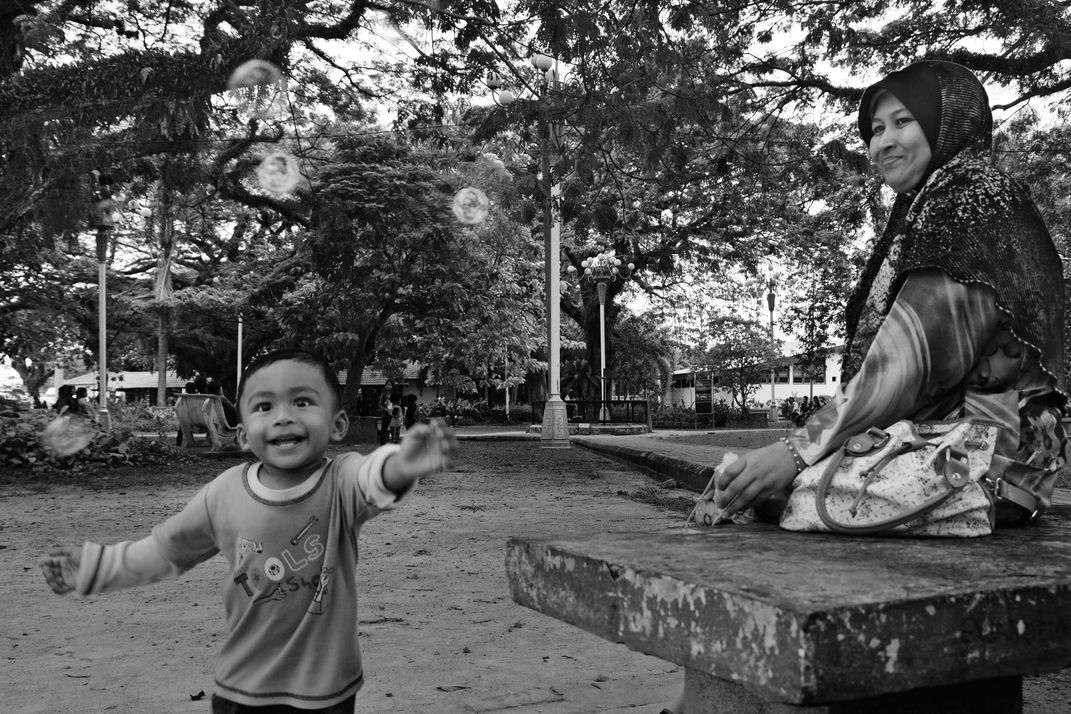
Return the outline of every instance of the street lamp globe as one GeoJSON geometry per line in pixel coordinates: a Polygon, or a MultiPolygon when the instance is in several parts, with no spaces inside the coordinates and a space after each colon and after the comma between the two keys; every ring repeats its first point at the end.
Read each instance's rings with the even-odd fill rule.
{"type": "Polygon", "coordinates": [[[541,71],[545,72],[553,66],[554,61],[552,57],[548,55],[540,53],[536,53],[529,59],[532,65],[541,71]]]}

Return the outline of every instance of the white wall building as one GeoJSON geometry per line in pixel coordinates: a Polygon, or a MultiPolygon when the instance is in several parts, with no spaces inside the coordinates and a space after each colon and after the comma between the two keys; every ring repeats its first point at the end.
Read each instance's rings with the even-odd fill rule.
{"type": "MultiPolygon", "coordinates": [[[[790,397],[832,396],[838,390],[841,368],[842,345],[835,345],[826,360],[824,370],[810,377],[799,365],[798,343],[788,343],[786,352],[790,355],[774,361],[772,370],[768,365],[763,371],[767,376],[766,380],[756,385],[758,389],[752,395],[750,403],[751,408],[766,407],[773,398],[780,402],[790,397]],[[772,372],[773,378],[772,385],[769,376],[772,372]]],[[[715,383],[711,386],[709,373],[705,370],[682,369],[674,372],[672,381],[664,395],[664,404],[693,408],[697,404],[697,393],[700,413],[710,413],[704,409],[710,402],[712,389],[714,402],[722,399],[731,403],[731,394],[715,383]]]]}

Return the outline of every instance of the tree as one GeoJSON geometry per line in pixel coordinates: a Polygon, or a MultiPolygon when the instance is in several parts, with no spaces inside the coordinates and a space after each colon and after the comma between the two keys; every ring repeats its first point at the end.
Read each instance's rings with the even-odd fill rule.
{"type": "Polygon", "coordinates": [[[1071,280],[1071,268],[1067,259],[1071,254],[1071,205],[1067,198],[1071,193],[1071,175],[1067,170],[1066,158],[1071,142],[1071,125],[1065,122],[1049,127],[1040,125],[1037,114],[1023,113],[996,137],[994,153],[1000,166],[1029,186],[1059,253],[1063,258],[1063,270],[1065,290],[1064,353],[1064,367],[1065,379],[1071,379],[1071,303],[1071,291],[1066,288],[1071,280]]]}
{"type": "Polygon", "coordinates": [[[653,312],[635,313],[628,310],[626,315],[619,320],[609,341],[615,344],[618,357],[613,370],[609,375],[615,388],[627,394],[638,394],[652,392],[660,395],[673,377],[669,362],[674,346],[671,336],[653,312]]]}
{"type": "Polygon", "coordinates": [[[516,337],[531,331],[516,305],[528,299],[526,287],[536,269],[531,261],[507,265],[501,257],[511,252],[505,246],[487,253],[479,241],[480,233],[459,224],[450,207],[459,184],[454,159],[423,148],[376,138],[339,139],[334,163],[325,167],[318,179],[314,228],[303,235],[292,256],[282,260],[253,295],[250,302],[274,323],[283,343],[312,345],[349,372],[343,402],[354,409],[363,368],[376,358],[389,361],[392,356],[433,356],[445,353],[441,346],[470,341],[470,347],[456,351],[462,363],[478,355],[480,365],[516,337]],[[497,271],[508,265],[526,271],[527,278],[511,272],[498,291],[487,291],[497,271]],[[504,307],[499,300],[516,301],[504,307]]]}
{"type": "Polygon", "coordinates": [[[729,389],[733,404],[742,410],[746,409],[751,398],[758,390],[763,378],[763,365],[769,363],[776,349],[770,338],[767,328],[757,321],[733,315],[713,315],[709,321],[710,347],[704,351],[703,359],[720,378],[720,384],[729,389]]]}

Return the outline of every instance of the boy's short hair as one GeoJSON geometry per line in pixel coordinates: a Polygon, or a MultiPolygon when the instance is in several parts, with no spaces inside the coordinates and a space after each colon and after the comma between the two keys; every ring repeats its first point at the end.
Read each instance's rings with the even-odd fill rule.
{"type": "Polygon", "coordinates": [[[283,361],[294,361],[306,364],[320,369],[331,392],[335,399],[335,406],[340,407],[342,400],[342,389],[335,371],[324,357],[308,350],[298,349],[284,349],[273,351],[256,358],[245,367],[241,377],[236,398],[236,406],[241,417],[242,398],[248,379],[257,372],[273,364],[283,361]]]}

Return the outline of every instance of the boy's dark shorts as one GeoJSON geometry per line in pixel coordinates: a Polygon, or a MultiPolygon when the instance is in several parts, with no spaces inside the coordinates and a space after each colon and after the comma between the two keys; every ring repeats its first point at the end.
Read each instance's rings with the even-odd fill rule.
{"type": "Polygon", "coordinates": [[[307,714],[311,711],[319,712],[323,714],[352,714],[355,712],[356,694],[330,708],[313,710],[301,709],[285,705],[254,706],[239,704],[223,698],[217,695],[212,695],[212,714],[307,714]]]}

